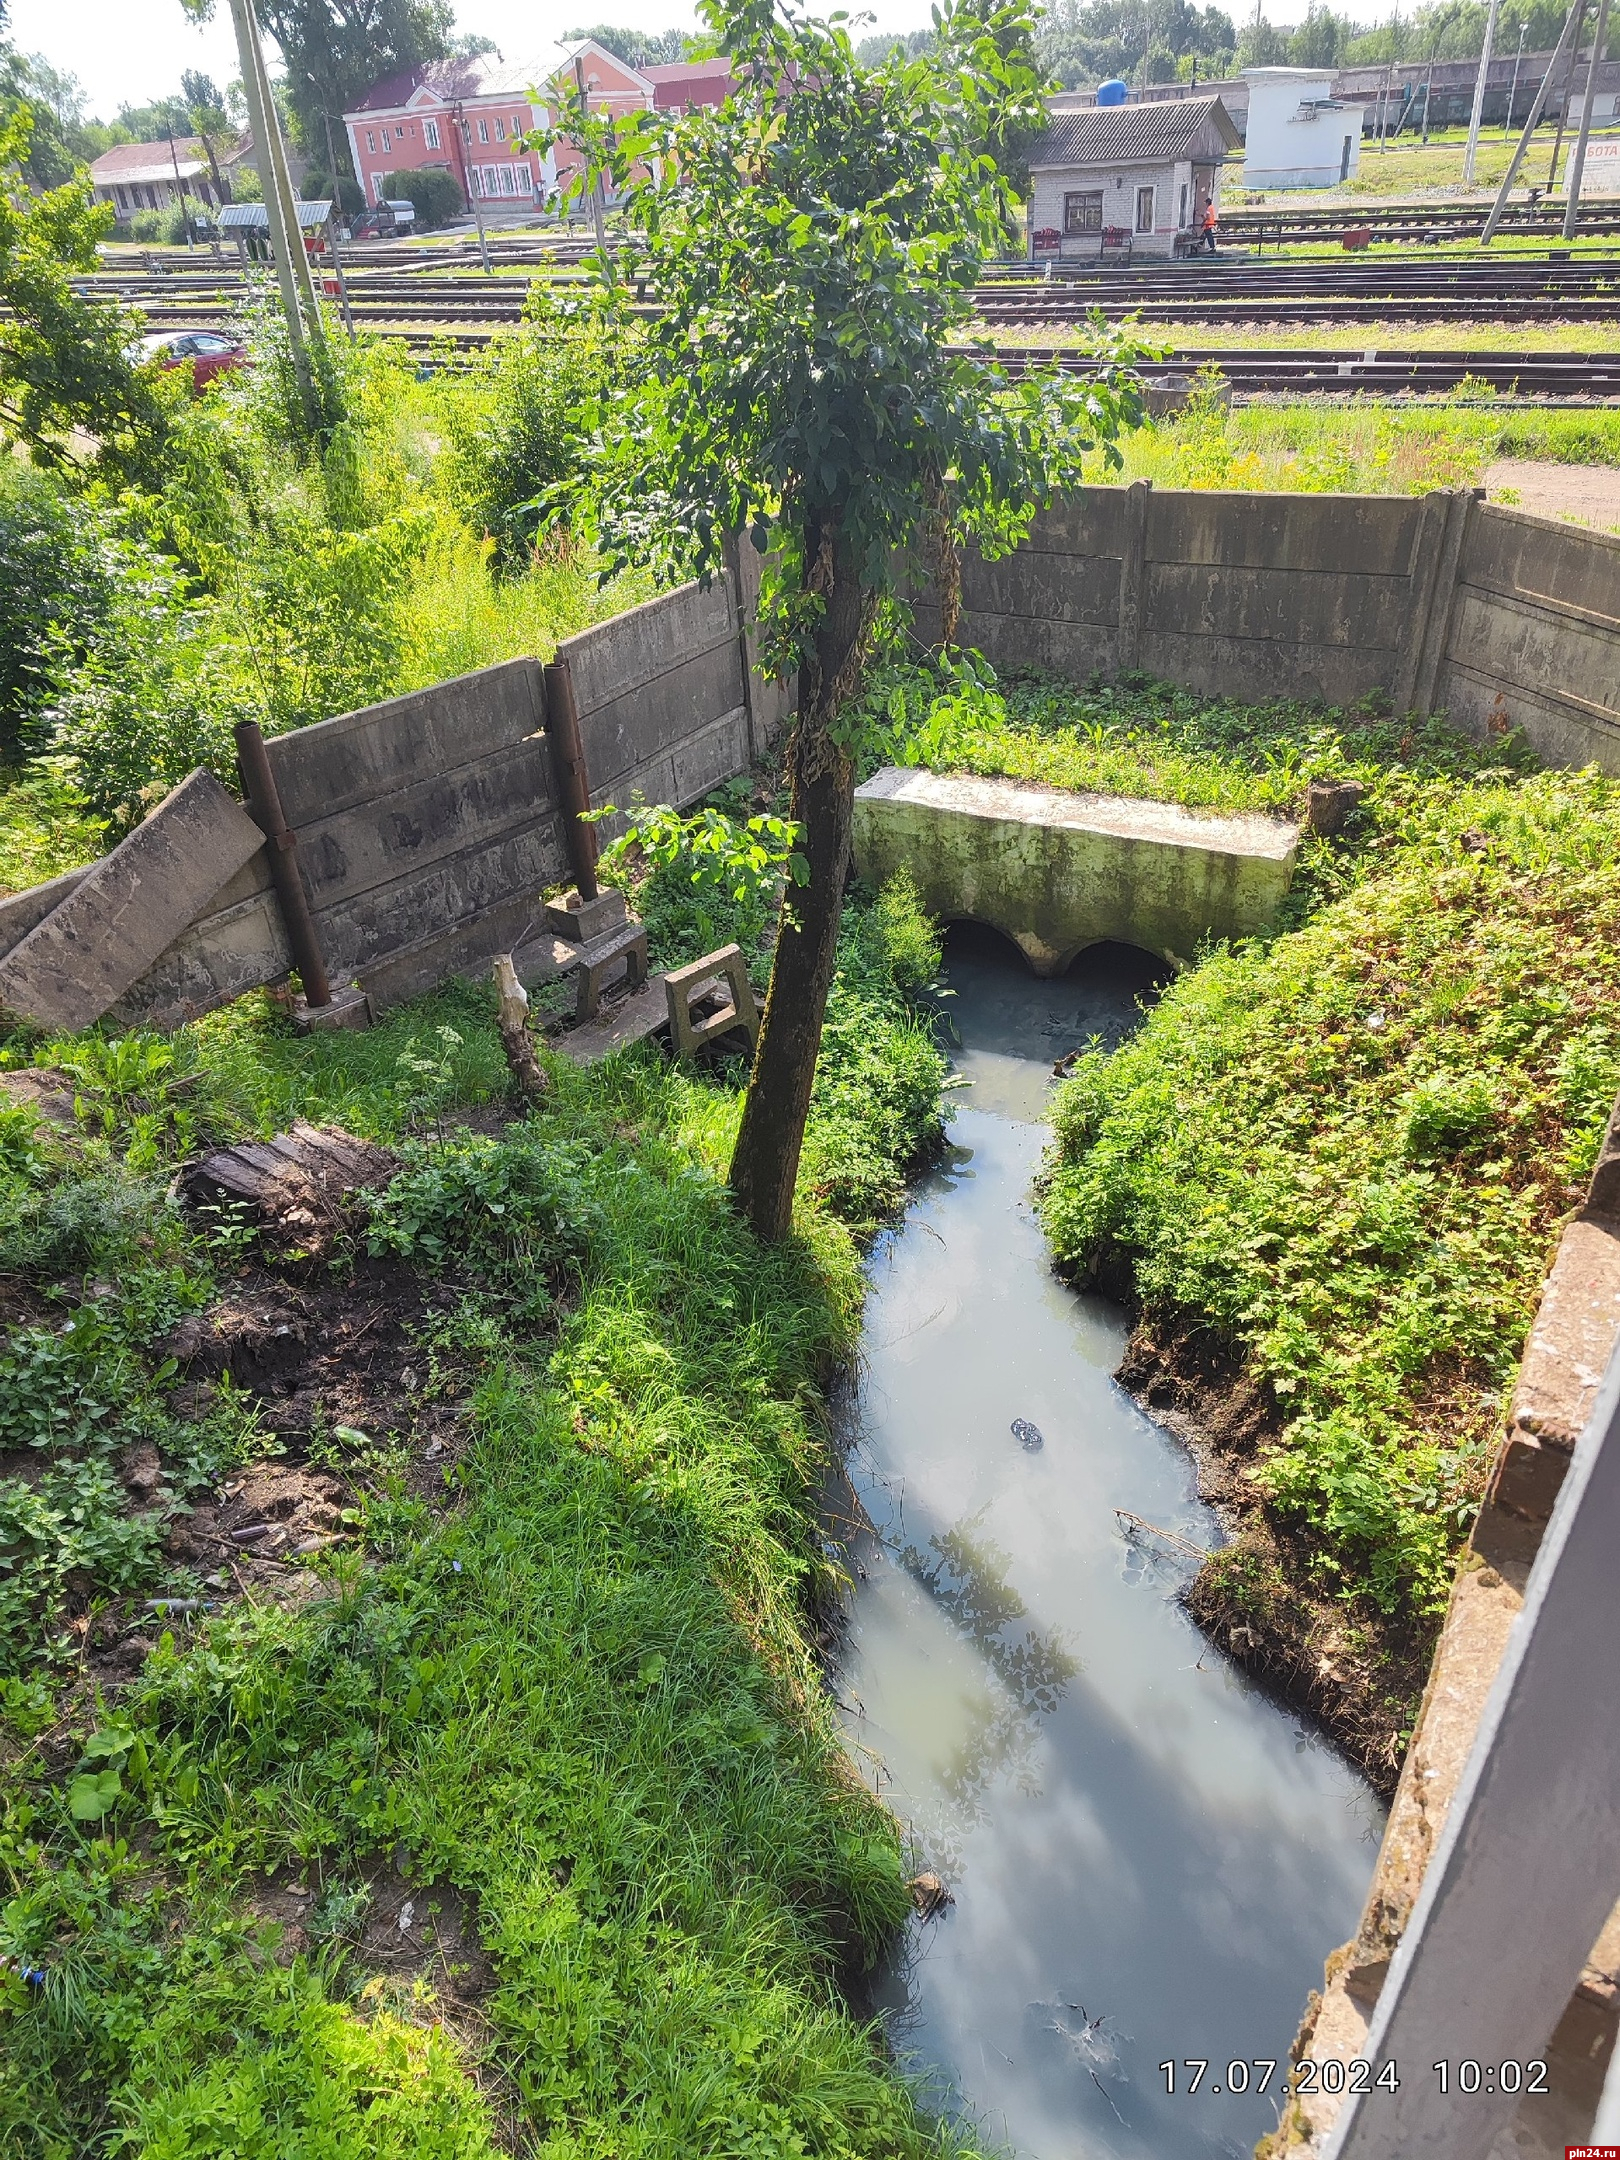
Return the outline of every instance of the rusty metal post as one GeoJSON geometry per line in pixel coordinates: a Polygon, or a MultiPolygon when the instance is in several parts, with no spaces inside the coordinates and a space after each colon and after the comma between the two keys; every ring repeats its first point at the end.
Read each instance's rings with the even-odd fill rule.
{"type": "Polygon", "coordinates": [[[296,855],[296,836],[287,825],[261,729],[255,721],[241,721],[234,729],[240,771],[249,811],[266,835],[271,875],[295,967],[301,979],[307,1004],[314,1009],[332,1004],[331,989],[296,855]]]}
{"type": "Polygon", "coordinates": [[[597,849],[595,827],[582,818],[591,808],[589,783],[570,665],[565,659],[545,666],[546,730],[551,742],[555,775],[564,815],[564,829],[570,864],[581,901],[588,902],[598,899],[599,889],[596,873],[597,849]]]}

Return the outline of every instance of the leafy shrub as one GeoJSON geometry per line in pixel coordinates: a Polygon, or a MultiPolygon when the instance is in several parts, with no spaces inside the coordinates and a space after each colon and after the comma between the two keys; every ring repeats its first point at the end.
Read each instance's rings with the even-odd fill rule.
{"type": "Polygon", "coordinates": [[[404,170],[385,175],[382,192],[387,200],[410,201],[414,207],[416,227],[423,230],[441,226],[464,214],[467,206],[461,186],[454,173],[446,168],[436,167],[404,170]]]}
{"type": "MultiPolygon", "coordinates": [[[[807,872],[798,848],[798,827],[768,813],[742,818],[712,801],[687,817],[667,806],[638,811],[626,829],[602,854],[601,867],[608,881],[628,882],[636,870],[647,869],[636,899],[661,965],[673,965],[734,941],[750,953],[763,943],[785,884],[802,882],[807,872]]],[[[621,814],[610,804],[594,815],[604,818],[621,814]]]]}
{"type": "Polygon", "coordinates": [[[516,332],[494,338],[474,366],[445,391],[448,445],[436,477],[439,488],[478,531],[494,539],[499,563],[509,571],[522,568],[544,526],[568,520],[573,497],[587,477],[591,410],[611,379],[617,361],[606,329],[593,318],[563,315],[537,285],[527,306],[528,321],[516,332]]]}
{"type": "Polygon", "coordinates": [[[81,656],[110,607],[117,564],[102,548],[102,518],[51,476],[8,458],[0,461],[0,767],[14,763],[30,740],[34,721],[48,696],[52,663],[66,655],[81,656]]]}
{"type": "Polygon", "coordinates": [[[433,1272],[460,1267],[494,1283],[523,1284],[544,1306],[546,1278],[555,1283],[583,1255],[596,1214],[582,1153],[522,1137],[492,1138],[466,1133],[436,1143],[406,1142],[402,1171],[367,1206],[367,1244],[373,1255],[392,1254],[433,1272]]]}
{"type": "Polygon", "coordinates": [[[1620,987],[1620,843],[1615,784],[1591,772],[1418,789],[1389,782],[1359,881],[1291,934],[1214,954],[1174,983],[1135,1038],[1110,1057],[1086,1057],[1059,1095],[1043,1220],[1060,1258],[1084,1275],[1112,1252],[1129,1258],[1139,1294],[1160,1315],[1189,1316],[1236,1348],[1277,1409],[1278,1434],[1258,1473],[1282,1519],[1303,1531],[1317,1582],[1396,1616],[1431,1618],[1445,1598],[1455,1549],[1469,1522],[1556,1227],[1593,1158],[1620,1076],[1620,1047],[1612,1017],[1620,987]]]}
{"type": "Polygon", "coordinates": [[[92,861],[101,851],[106,822],[89,811],[76,761],[61,755],[35,758],[14,785],[0,790],[0,894],[25,889],[92,861]]]}
{"type": "Polygon", "coordinates": [[[939,973],[943,950],[940,928],[924,911],[914,876],[904,865],[879,892],[877,903],[877,923],[885,957],[893,979],[903,992],[914,995],[932,985],[939,973]]]}

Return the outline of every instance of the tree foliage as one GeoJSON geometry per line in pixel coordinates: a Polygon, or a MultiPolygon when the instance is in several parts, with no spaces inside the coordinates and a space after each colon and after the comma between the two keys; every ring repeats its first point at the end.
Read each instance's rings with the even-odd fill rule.
{"type": "MultiPolygon", "coordinates": [[[[258,0],[256,12],[262,28],[274,39],[282,54],[294,135],[311,158],[326,158],[328,120],[338,158],[348,165],[348,150],[342,119],[374,84],[391,74],[468,49],[453,39],[453,15],[449,0],[258,0]]],[[[181,0],[188,14],[196,21],[211,20],[216,0],[181,0]]]]}
{"type": "Polygon", "coordinates": [[[166,433],[162,398],[154,382],[131,362],[130,349],[134,324],[116,303],[85,298],[74,290],[73,274],[97,269],[96,243],[112,229],[111,207],[95,204],[86,174],[35,196],[24,180],[33,133],[32,113],[22,106],[0,125],[0,300],[7,316],[0,328],[0,429],[21,443],[37,464],[61,466],[90,454],[113,471],[140,469],[166,433]]]}
{"type": "MultiPolygon", "coordinates": [[[[754,0],[707,0],[705,18],[731,59],[739,87],[721,108],[607,118],[573,100],[562,123],[610,179],[650,257],[662,302],[633,372],[603,413],[600,518],[609,548],[712,574],[735,533],[773,556],[764,631],[776,666],[798,670],[799,704],[788,764],[809,879],[786,914],[732,1176],[740,1205],[765,1236],[786,1230],[832,968],[849,846],[854,706],[884,603],[924,568],[931,536],[1000,553],[1022,537],[1036,508],[1079,477],[1083,457],[1135,413],[1133,383],[1110,348],[1090,384],[1042,373],[1013,384],[993,359],[958,341],[983,267],[1017,232],[1020,206],[992,150],[1045,117],[1032,21],[1016,0],[946,0],[931,51],[862,65],[844,28],[754,0]]],[[[615,291],[620,273],[610,259],[601,272],[615,291]]]]}
{"type": "Polygon", "coordinates": [[[1218,5],[1197,6],[1190,0],[1052,0],[1040,23],[1039,56],[1044,68],[1070,88],[1118,76],[1137,81],[1175,80],[1180,62],[1197,57],[1201,76],[1217,76],[1229,68],[1238,40],[1232,16],[1218,5]]]}

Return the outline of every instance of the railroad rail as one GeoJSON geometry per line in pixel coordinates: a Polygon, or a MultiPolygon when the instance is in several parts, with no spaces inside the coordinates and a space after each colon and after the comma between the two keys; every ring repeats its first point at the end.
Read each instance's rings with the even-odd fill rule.
{"type": "MultiPolygon", "coordinates": [[[[1620,353],[1526,354],[1475,351],[1281,350],[1187,346],[1162,361],[1141,363],[1139,371],[1149,383],[1186,382],[1200,367],[1216,368],[1237,396],[1439,395],[1468,382],[1495,393],[1522,398],[1543,398],[1560,403],[1620,401],[1620,353]]],[[[1070,348],[997,344],[992,350],[1014,378],[1045,366],[1082,376],[1095,370],[1097,362],[1070,348]]]]}

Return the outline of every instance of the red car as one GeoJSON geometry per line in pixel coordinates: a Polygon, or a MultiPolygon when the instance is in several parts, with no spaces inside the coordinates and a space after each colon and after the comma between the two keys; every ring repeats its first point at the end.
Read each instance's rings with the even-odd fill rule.
{"type": "Polygon", "coordinates": [[[195,387],[200,389],[220,375],[247,363],[247,348],[239,341],[219,331],[200,330],[151,334],[141,340],[143,358],[167,368],[191,366],[195,387]]]}

